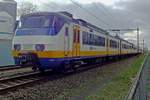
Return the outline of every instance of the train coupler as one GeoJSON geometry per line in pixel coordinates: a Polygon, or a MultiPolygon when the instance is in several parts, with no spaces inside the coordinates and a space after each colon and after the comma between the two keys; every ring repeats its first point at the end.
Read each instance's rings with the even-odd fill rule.
{"type": "Polygon", "coordinates": [[[20,65],[24,67],[29,66],[33,66],[32,70],[33,69],[36,70],[37,68],[38,65],[39,67],[39,60],[37,54],[33,53],[20,53],[19,56],[20,61],[20,65]]]}

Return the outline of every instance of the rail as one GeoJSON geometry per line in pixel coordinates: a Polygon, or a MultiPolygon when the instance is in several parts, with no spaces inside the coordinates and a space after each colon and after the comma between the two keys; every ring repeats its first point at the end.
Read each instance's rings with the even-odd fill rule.
{"type": "Polygon", "coordinates": [[[126,95],[125,100],[147,100],[147,82],[148,78],[147,80],[148,76],[148,58],[149,54],[147,54],[144,60],[138,73],[136,77],[135,76],[135,80],[134,80],[130,89],[127,96],[126,95]]]}
{"type": "Polygon", "coordinates": [[[0,71],[4,71],[13,70],[20,69],[30,67],[32,66],[22,67],[18,65],[10,65],[8,66],[2,66],[0,67],[0,71]]]}
{"type": "Polygon", "coordinates": [[[7,78],[1,79],[0,80],[0,94],[6,93],[6,92],[17,88],[23,86],[34,83],[35,82],[39,81],[43,79],[43,77],[40,72],[33,72],[35,73],[31,73],[17,76],[7,78]]]}

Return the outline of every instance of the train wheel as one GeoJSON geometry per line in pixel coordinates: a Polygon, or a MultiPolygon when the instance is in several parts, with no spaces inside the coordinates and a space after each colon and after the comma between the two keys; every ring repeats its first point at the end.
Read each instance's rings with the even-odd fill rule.
{"type": "Polygon", "coordinates": [[[62,69],[61,73],[63,74],[67,74],[68,72],[68,70],[64,69],[62,69]]]}
{"type": "Polygon", "coordinates": [[[81,65],[75,64],[71,66],[73,67],[72,68],[75,73],[77,70],[80,66],[81,65]]]}
{"type": "Polygon", "coordinates": [[[70,68],[70,64],[64,64],[62,70],[61,71],[63,74],[67,74],[69,72],[70,68]]]}
{"type": "Polygon", "coordinates": [[[34,72],[38,70],[39,69],[35,66],[33,66],[32,69],[34,72]]]}
{"type": "Polygon", "coordinates": [[[21,67],[26,67],[26,62],[21,62],[20,66],[21,64],[21,67]]]}
{"type": "Polygon", "coordinates": [[[46,72],[45,71],[45,69],[40,67],[39,66],[39,71],[42,73],[46,72]]]}
{"type": "Polygon", "coordinates": [[[72,68],[75,73],[79,67],[80,68],[83,64],[84,66],[84,62],[78,61],[79,62],[74,62],[74,64],[72,64],[72,68]]]}

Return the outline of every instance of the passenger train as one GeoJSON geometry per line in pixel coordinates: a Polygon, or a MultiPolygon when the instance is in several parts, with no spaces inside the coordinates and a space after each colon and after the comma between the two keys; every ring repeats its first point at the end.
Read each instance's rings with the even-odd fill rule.
{"type": "Polygon", "coordinates": [[[80,19],[74,19],[72,14],[71,14],[67,12],[36,12],[38,13],[33,13],[22,16],[20,20],[21,20],[20,26],[16,31],[15,35],[13,39],[12,52],[16,64],[21,64],[21,65],[29,63],[35,66],[34,67],[34,68],[38,68],[40,71],[44,71],[49,69],[56,70],[65,71],[70,69],[74,69],[75,70],[79,65],[86,64],[90,64],[94,62],[100,62],[104,59],[109,58],[116,58],[130,55],[134,55],[139,53],[136,46],[133,44],[129,42],[118,37],[111,36],[108,32],[91,24],[84,20],[80,19]]]}

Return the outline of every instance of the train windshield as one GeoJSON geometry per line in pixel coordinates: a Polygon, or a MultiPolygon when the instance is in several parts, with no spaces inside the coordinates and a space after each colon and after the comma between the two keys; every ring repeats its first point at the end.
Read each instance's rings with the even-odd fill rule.
{"type": "Polygon", "coordinates": [[[21,28],[42,28],[51,27],[53,23],[54,16],[29,16],[31,17],[26,17],[22,19],[21,24],[21,28]]]}
{"type": "Polygon", "coordinates": [[[36,15],[32,16],[26,16],[21,18],[21,23],[20,27],[16,32],[17,37],[19,35],[54,35],[58,34],[66,21],[63,17],[56,15],[36,15]]]}

